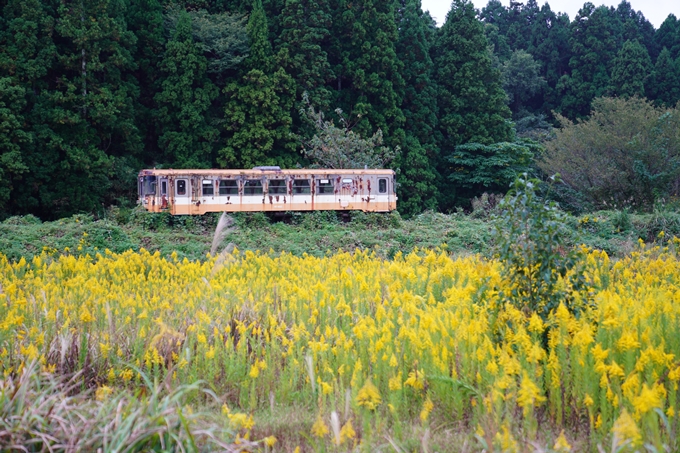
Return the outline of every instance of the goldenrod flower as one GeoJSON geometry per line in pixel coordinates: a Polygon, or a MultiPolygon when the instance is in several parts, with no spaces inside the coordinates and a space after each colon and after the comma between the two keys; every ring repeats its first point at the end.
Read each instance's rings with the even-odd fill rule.
{"type": "Polygon", "coordinates": [[[518,405],[523,408],[524,415],[527,416],[533,408],[535,406],[547,400],[541,393],[541,391],[535,383],[530,378],[526,372],[525,372],[522,379],[520,388],[518,392],[517,401],[518,405]]]}
{"type": "Polygon", "coordinates": [[[417,390],[422,390],[424,387],[424,372],[421,368],[421,370],[413,371],[409,372],[408,378],[403,384],[409,386],[417,390]]]}
{"type": "Polygon", "coordinates": [[[557,452],[565,452],[563,453],[571,452],[572,448],[572,447],[568,442],[563,431],[562,430],[556,441],[553,447],[553,449],[557,452]]]}
{"type": "Polygon", "coordinates": [[[420,419],[422,423],[426,422],[431,412],[434,407],[434,405],[429,396],[424,402],[420,414],[420,419]]]}
{"type": "Polygon", "coordinates": [[[642,435],[637,425],[626,409],[623,409],[622,413],[615,422],[612,431],[621,443],[630,442],[634,448],[642,444],[642,435]]]}
{"type": "Polygon", "coordinates": [[[369,377],[366,381],[363,386],[359,391],[356,399],[358,405],[363,406],[370,410],[374,410],[379,405],[381,401],[381,397],[378,389],[372,382],[369,377]]]}
{"type": "Polygon", "coordinates": [[[317,437],[322,438],[329,434],[329,428],[325,423],[320,414],[312,427],[311,431],[313,435],[317,437]]]}
{"type": "Polygon", "coordinates": [[[346,440],[350,440],[355,438],[356,437],[356,433],[352,425],[352,421],[350,418],[342,427],[340,431],[340,433],[341,443],[342,443],[346,440]]]}

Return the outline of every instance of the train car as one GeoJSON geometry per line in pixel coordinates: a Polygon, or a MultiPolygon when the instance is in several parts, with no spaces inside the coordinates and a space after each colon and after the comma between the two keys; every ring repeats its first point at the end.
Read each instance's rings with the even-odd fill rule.
{"type": "Polygon", "coordinates": [[[208,169],[204,170],[194,169],[177,170],[167,169],[146,169],[139,172],[138,183],[139,203],[147,210],[153,212],[168,212],[174,215],[198,215],[210,212],[268,212],[334,210],[341,211],[361,210],[367,212],[388,212],[396,209],[395,174],[393,170],[358,169],[354,170],[312,169],[283,170],[278,167],[256,167],[251,170],[239,169],[208,169]]]}

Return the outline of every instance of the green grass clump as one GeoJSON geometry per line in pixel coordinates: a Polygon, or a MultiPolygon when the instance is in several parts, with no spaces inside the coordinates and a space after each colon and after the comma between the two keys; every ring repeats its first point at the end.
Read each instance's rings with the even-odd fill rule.
{"type": "Polygon", "coordinates": [[[52,452],[167,452],[176,451],[193,452],[226,451],[234,444],[235,434],[228,426],[219,411],[194,411],[185,404],[188,398],[202,391],[201,384],[184,385],[169,390],[149,382],[134,393],[102,387],[95,391],[83,390],[80,374],[68,379],[41,372],[35,363],[23,369],[19,376],[11,376],[0,383],[0,448],[4,451],[52,452]]]}

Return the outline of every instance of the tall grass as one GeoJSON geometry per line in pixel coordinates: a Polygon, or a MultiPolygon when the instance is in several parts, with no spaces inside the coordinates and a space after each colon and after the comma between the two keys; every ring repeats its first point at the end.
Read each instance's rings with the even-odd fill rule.
{"type": "Polygon", "coordinates": [[[173,389],[167,389],[142,379],[146,383],[132,392],[103,386],[95,390],[83,389],[81,375],[77,374],[69,378],[41,372],[38,362],[24,366],[20,373],[10,375],[0,383],[0,450],[5,451],[48,452],[116,452],[120,453],[147,452],[211,452],[215,451],[234,452],[257,445],[249,442],[234,445],[236,432],[225,425],[224,417],[219,417],[219,411],[206,411],[194,412],[186,403],[188,397],[206,391],[199,383],[179,386],[173,389]]]}

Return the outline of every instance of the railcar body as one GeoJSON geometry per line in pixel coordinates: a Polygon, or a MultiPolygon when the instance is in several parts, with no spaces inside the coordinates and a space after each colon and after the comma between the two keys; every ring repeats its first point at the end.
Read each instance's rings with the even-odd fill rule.
{"type": "Polygon", "coordinates": [[[174,170],[146,169],[139,172],[138,183],[139,202],[150,212],[168,212],[174,215],[198,215],[210,212],[245,212],[316,211],[321,210],[387,212],[396,210],[395,175],[393,170],[357,170],[311,169],[283,170],[277,167],[257,167],[251,170],[233,169],[220,170],[214,169],[201,170],[197,169],[174,170]]]}

